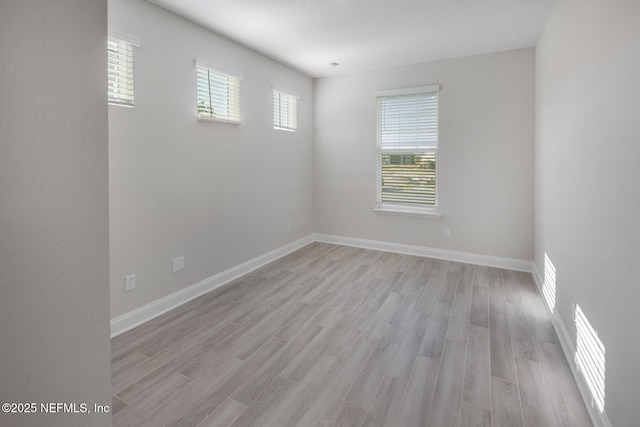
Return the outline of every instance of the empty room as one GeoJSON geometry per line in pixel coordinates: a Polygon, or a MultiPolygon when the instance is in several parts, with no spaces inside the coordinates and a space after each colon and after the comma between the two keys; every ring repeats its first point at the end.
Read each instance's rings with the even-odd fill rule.
{"type": "Polygon", "coordinates": [[[0,19],[0,427],[148,426],[197,427],[227,426],[632,427],[640,426],[640,309],[640,191],[640,2],[636,0],[270,0],[25,0],[1,0],[0,19]]]}

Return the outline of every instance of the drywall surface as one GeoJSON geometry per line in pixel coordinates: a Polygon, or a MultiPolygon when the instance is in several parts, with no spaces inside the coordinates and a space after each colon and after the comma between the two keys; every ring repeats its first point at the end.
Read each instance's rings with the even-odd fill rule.
{"type": "Polygon", "coordinates": [[[526,260],[533,260],[533,161],[534,49],[525,49],[314,80],[316,229],[318,233],[415,245],[526,260]],[[433,219],[379,214],[372,212],[376,202],[376,92],[381,90],[420,86],[440,83],[438,171],[438,199],[443,218],[433,219]],[[444,228],[451,228],[451,238],[444,238],[444,228]]]}
{"type": "Polygon", "coordinates": [[[0,368],[0,403],[36,403],[36,413],[22,414],[0,413],[0,426],[36,427],[111,426],[111,414],[94,414],[94,404],[111,406],[108,277],[108,185],[107,114],[105,76],[107,17],[107,0],[71,0],[63,2],[30,0],[21,2],[0,1],[0,368]],[[50,404],[57,413],[44,413],[40,404],[50,404]],[[93,414],[64,412],[70,410],[82,411],[82,402],[93,414]],[[76,406],[56,407],[57,402],[76,406]]]}
{"type": "Polygon", "coordinates": [[[307,235],[313,233],[312,79],[142,0],[111,0],[109,4],[109,29],[140,38],[140,46],[134,52],[135,108],[109,106],[110,216],[111,260],[111,314],[114,318],[307,235]],[[196,117],[196,59],[242,75],[240,125],[198,121],[196,117]],[[299,95],[298,128],[296,132],[274,130],[272,124],[272,85],[299,95]],[[185,256],[185,270],[172,274],[171,259],[185,256]],[[136,290],[124,292],[125,275],[136,274],[136,290]]]}
{"type": "Polygon", "coordinates": [[[563,0],[557,2],[536,50],[536,267],[542,273],[545,268],[545,253],[556,269],[556,293],[555,314],[560,317],[575,345],[574,307],[578,305],[597,333],[605,348],[605,412],[614,426],[635,426],[640,418],[638,399],[640,395],[640,340],[638,303],[640,299],[640,192],[640,88],[638,82],[640,64],[640,2],[617,0],[606,2],[563,0]]]}

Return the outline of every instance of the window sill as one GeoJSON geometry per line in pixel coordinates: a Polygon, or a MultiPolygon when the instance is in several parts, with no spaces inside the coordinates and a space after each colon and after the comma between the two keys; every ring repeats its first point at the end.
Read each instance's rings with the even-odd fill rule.
{"type": "Polygon", "coordinates": [[[123,101],[118,101],[110,99],[108,102],[108,105],[125,107],[129,108],[133,108],[134,106],[135,105],[131,102],[123,101]]]}
{"type": "Polygon", "coordinates": [[[379,205],[372,210],[376,213],[381,214],[398,215],[423,217],[437,219],[442,218],[442,214],[437,208],[429,207],[411,207],[395,205],[379,205]]]}
{"type": "Polygon", "coordinates": [[[233,125],[240,125],[241,121],[237,121],[228,119],[222,119],[211,117],[202,116],[198,116],[197,119],[198,121],[209,122],[223,123],[233,125]]]}
{"type": "Polygon", "coordinates": [[[275,130],[279,130],[289,132],[295,132],[295,129],[283,127],[274,126],[273,129],[275,130]]]}

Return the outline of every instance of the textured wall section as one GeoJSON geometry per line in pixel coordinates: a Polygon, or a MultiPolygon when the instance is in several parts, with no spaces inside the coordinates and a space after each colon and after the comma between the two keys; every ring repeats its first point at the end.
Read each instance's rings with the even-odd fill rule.
{"type": "MultiPolygon", "coordinates": [[[[0,1],[0,402],[33,402],[37,404],[51,402],[110,405],[110,359],[108,277],[108,228],[107,113],[105,80],[107,0],[30,1],[0,1]]],[[[111,415],[64,414],[40,414],[8,415],[0,412],[0,426],[27,427],[111,426],[111,415]]]]}
{"type": "Polygon", "coordinates": [[[533,260],[533,153],[534,49],[512,51],[315,80],[315,155],[316,231],[320,233],[415,245],[526,260],[533,260]],[[431,219],[377,214],[372,211],[376,201],[376,92],[380,90],[428,85],[435,83],[441,84],[440,101],[438,172],[439,201],[443,219],[431,219]],[[451,228],[451,239],[444,238],[444,227],[451,228]]]}

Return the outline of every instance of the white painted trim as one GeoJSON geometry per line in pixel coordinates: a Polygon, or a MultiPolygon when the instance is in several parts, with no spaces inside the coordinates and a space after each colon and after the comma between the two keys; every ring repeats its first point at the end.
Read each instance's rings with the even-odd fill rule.
{"type": "MultiPolygon", "coordinates": [[[[312,234],[238,265],[199,282],[111,320],[111,338],[117,336],[139,325],[149,321],[206,293],[223,286],[257,269],[313,242],[319,242],[413,255],[528,272],[532,272],[537,286],[542,294],[542,277],[535,263],[530,261],[411,245],[322,234],[312,234]]],[[[606,413],[600,413],[595,405],[591,405],[591,397],[585,380],[578,372],[573,356],[577,350],[560,316],[550,311],[545,303],[562,349],[594,427],[613,427],[606,413]]]]}
{"type": "Polygon", "coordinates": [[[128,43],[135,47],[140,47],[140,38],[136,36],[122,32],[113,29],[109,29],[108,32],[109,37],[113,37],[119,39],[128,43]]]}
{"type": "MultiPolygon", "coordinates": [[[[549,314],[561,347],[575,381],[578,387],[579,392],[592,422],[595,427],[613,427],[606,413],[600,413],[596,405],[592,403],[592,399],[586,382],[583,375],[579,374],[574,357],[576,349],[572,339],[565,325],[557,311],[551,312],[547,304],[543,304],[549,314]]],[[[542,294],[543,281],[542,276],[535,262],[533,265],[533,276],[540,293],[542,294]]]]}
{"type": "Polygon", "coordinates": [[[243,76],[239,73],[225,68],[216,66],[196,58],[193,63],[198,67],[204,68],[214,72],[218,74],[226,75],[227,76],[232,77],[240,81],[244,80],[243,76]]]}
{"type": "Polygon", "coordinates": [[[299,93],[295,91],[291,91],[287,89],[285,89],[279,86],[273,85],[271,87],[273,92],[274,91],[279,92],[285,95],[293,97],[299,100],[301,99],[301,97],[299,93]]]}
{"type": "Polygon", "coordinates": [[[215,118],[216,117],[197,116],[197,120],[199,121],[208,122],[215,122],[228,124],[235,125],[240,125],[242,121],[242,117],[240,120],[225,119],[215,118]]]}
{"type": "Polygon", "coordinates": [[[431,84],[433,85],[428,85],[416,87],[405,88],[382,90],[378,91],[374,94],[378,97],[385,96],[405,95],[408,94],[431,93],[436,93],[440,91],[440,84],[431,84]]]}
{"type": "Polygon", "coordinates": [[[292,252],[314,242],[314,235],[312,234],[303,238],[276,249],[214,275],[186,288],[180,290],[111,320],[111,338],[117,336],[190,301],[202,295],[220,287],[292,252]]]}
{"type": "Polygon", "coordinates": [[[500,257],[448,250],[419,246],[363,239],[330,235],[316,234],[315,241],[363,248],[384,251],[413,255],[472,264],[488,266],[520,271],[532,272],[534,262],[530,261],[500,257]]]}
{"type": "Polygon", "coordinates": [[[383,204],[381,203],[372,210],[377,214],[394,215],[414,216],[427,218],[438,219],[442,218],[442,213],[436,208],[428,208],[408,207],[396,205],[383,204]]]}
{"type": "Polygon", "coordinates": [[[403,244],[321,234],[312,234],[226,270],[192,285],[115,318],[111,319],[111,338],[117,336],[188,302],[204,294],[220,287],[315,241],[392,252],[414,255],[521,271],[531,272],[534,264],[529,261],[498,257],[403,244]]]}
{"type": "Polygon", "coordinates": [[[529,261],[483,255],[410,245],[338,236],[318,234],[312,234],[293,242],[219,273],[213,276],[115,318],[111,319],[111,338],[117,336],[188,302],[204,294],[220,287],[290,253],[316,241],[383,251],[393,252],[495,267],[528,272],[532,271],[533,263],[529,261]]]}

